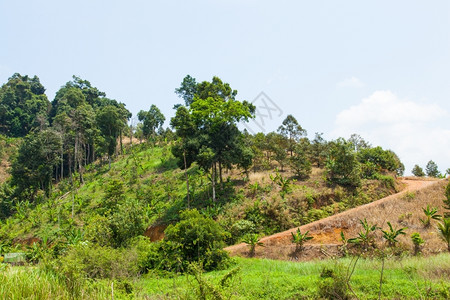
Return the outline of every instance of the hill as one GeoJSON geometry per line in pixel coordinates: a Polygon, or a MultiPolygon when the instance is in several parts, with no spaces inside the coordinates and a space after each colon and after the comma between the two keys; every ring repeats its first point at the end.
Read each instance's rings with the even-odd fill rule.
{"type": "MultiPolygon", "coordinates": [[[[356,237],[362,228],[359,220],[367,219],[369,224],[374,224],[386,230],[389,221],[395,228],[406,227],[406,235],[402,235],[398,239],[404,250],[413,251],[413,245],[410,236],[413,232],[418,232],[426,242],[423,252],[427,254],[445,251],[446,247],[445,243],[440,240],[434,226],[425,227],[419,219],[426,217],[422,209],[428,206],[438,208],[439,212],[443,211],[444,187],[448,184],[448,180],[431,180],[412,178],[405,178],[401,180],[406,187],[400,192],[381,199],[314,222],[260,239],[265,247],[257,247],[255,257],[289,260],[307,260],[340,256],[342,242],[340,234],[342,231],[347,238],[356,237]],[[291,233],[295,233],[298,228],[304,233],[308,231],[313,238],[306,245],[304,251],[296,253],[291,233]]],[[[231,254],[243,256],[248,255],[248,246],[243,243],[226,248],[231,254]]],[[[384,243],[381,232],[376,232],[376,242],[379,247],[384,243]]]]}
{"type": "Polygon", "coordinates": [[[217,201],[211,201],[211,183],[207,175],[196,164],[189,169],[191,200],[187,202],[184,172],[177,167],[176,161],[171,152],[171,145],[162,143],[158,146],[148,143],[125,147],[125,153],[112,163],[110,170],[107,161],[100,161],[86,167],[83,184],[76,181],[71,185],[70,180],[66,179],[55,185],[49,198],[43,193],[38,194],[35,202],[18,202],[13,209],[14,215],[0,227],[0,236],[8,243],[28,243],[32,241],[45,239],[54,240],[65,239],[64,235],[78,228],[86,234],[96,226],[100,226],[100,231],[112,226],[107,220],[99,221],[99,216],[105,215],[107,210],[115,211],[114,215],[127,225],[134,224],[120,239],[124,241],[137,235],[145,234],[155,240],[162,237],[162,233],[166,226],[177,221],[179,217],[179,212],[189,207],[199,209],[203,214],[213,218],[231,233],[227,243],[232,244],[240,241],[243,236],[249,233],[272,234],[296,226],[309,223],[345,210],[389,195],[401,188],[402,183],[389,176],[385,176],[378,180],[364,180],[360,188],[349,190],[328,184],[323,175],[323,169],[315,168],[308,179],[295,181],[293,172],[286,170],[284,172],[271,170],[251,172],[248,181],[239,170],[223,171],[226,177],[217,190],[217,201]],[[279,182],[286,182],[283,187],[279,182]]]}

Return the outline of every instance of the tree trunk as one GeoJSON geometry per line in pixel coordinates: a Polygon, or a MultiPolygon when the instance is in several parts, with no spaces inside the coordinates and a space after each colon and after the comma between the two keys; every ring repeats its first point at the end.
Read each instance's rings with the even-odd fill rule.
{"type": "Polygon", "coordinates": [[[187,190],[187,204],[188,210],[190,207],[190,196],[189,185],[189,181],[187,171],[186,153],[186,152],[185,148],[183,151],[184,163],[184,167],[185,167],[184,171],[186,180],[187,190]]]}
{"type": "Polygon", "coordinates": [[[223,189],[223,184],[222,169],[222,165],[220,159],[218,163],[219,169],[219,174],[220,184],[223,189]]]}
{"type": "Polygon", "coordinates": [[[120,155],[123,155],[123,150],[122,135],[122,131],[121,129],[119,134],[120,146],[120,155]]]}
{"type": "Polygon", "coordinates": [[[217,201],[216,200],[215,187],[215,179],[216,173],[215,171],[216,167],[216,163],[214,162],[212,166],[212,179],[211,177],[212,183],[212,190],[213,202],[217,201]]]}

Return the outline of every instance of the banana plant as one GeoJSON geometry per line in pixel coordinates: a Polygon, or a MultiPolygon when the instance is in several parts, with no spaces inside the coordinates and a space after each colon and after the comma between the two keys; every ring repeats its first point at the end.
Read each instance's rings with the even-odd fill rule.
{"type": "Polygon", "coordinates": [[[389,231],[381,230],[383,234],[383,238],[386,239],[387,243],[388,243],[389,247],[395,247],[396,243],[398,243],[398,241],[396,238],[400,235],[405,235],[405,234],[404,230],[407,229],[406,227],[398,229],[394,229],[391,223],[388,221],[387,223],[389,227],[389,231]]]}
{"type": "Polygon", "coordinates": [[[255,233],[256,234],[248,234],[244,237],[243,242],[250,246],[249,252],[249,256],[252,257],[254,256],[255,252],[256,246],[260,246],[264,247],[264,245],[260,240],[259,236],[255,233]]]}
{"type": "Polygon", "coordinates": [[[292,242],[296,244],[296,251],[301,251],[303,248],[305,242],[309,240],[313,239],[313,237],[308,235],[309,233],[309,231],[307,231],[303,234],[301,233],[300,228],[298,228],[296,233],[291,232],[292,238],[292,242]]]}
{"type": "Polygon", "coordinates": [[[348,239],[348,243],[353,243],[361,245],[363,249],[367,249],[373,244],[374,240],[373,235],[372,233],[378,229],[379,229],[376,224],[372,225],[368,223],[368,222],[365,217],[364,220],[359,220],[363,228],[358,234],[358,237],[354,238],[348,239]]]}
{"type": "Polygon", "coordinates": [[[446,218],[441,221],[443,222],[438,223],[438,227],[437,228],[442,240],[447,243],[448,250],[450,253],[450,218],[446,218]]]}
{"type": "Polygon", "coordinates": [[[431,221],[432,219],[436,220],[440,220],[442,216],[437,214],[438,209],[435,207],[430,207],[428,204],[427,207],[422,209],[425,215],[425,218],[420,220],[426,228],[430,226],[431,225],[431,221]]]}

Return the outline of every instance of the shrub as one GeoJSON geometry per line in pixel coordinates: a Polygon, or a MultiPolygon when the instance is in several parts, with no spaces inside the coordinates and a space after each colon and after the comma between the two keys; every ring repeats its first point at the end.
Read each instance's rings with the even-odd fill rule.
{"type": "Polygon", "coordinates": [[[419,233],[415,232],[411,234],[411,239],[414,245],[414,255],[416,255],[420,253],[421,251],[421,247],[424,243],[424,240],[421,238],[419,233]]]}
{"type": "Polygon", "coordinates": [[[348,288],[347,279],[343,267],[337,264],[333,269],[323,268],[320,275],[320,279],[318,285],[318,294],[320,298],[325,299],[350,299],[348,288]]]}
{"type": "Polygon", "coordinates": [[[156,246],[159,257],[154,257],[151,265],[170,271],[177,270],[187,270],[187,265],[191,262],[202,262],[204,269],[208,271],[224,267],[228,261],[228,255],[223,249],[225,240],[229,234],[223,230],[221,226],[213,220],[200,214],[196,209],[183,211],[180,215],[181,220],[176,225],[169,225],[165,231],[165,236],[163,241],[156,246]],[[161,259],[163,263],[159,263],[154,259],[161,259]]]}

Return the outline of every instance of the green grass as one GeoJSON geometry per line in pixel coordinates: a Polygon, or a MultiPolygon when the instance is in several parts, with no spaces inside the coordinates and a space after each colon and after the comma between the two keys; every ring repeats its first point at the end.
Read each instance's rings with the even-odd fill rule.
{"type": "MultiPolygon", "coordinates": [[[[351,262],[350,258],[343,259],[301,263],[260,259],[252,259],[236,258],[236,264],[241,270],[233,281],[232,286],[224,290],[224,294],[231,295],[233,299],[286,299],[309,298],[313,299],[318,297],[318,286],[321,280],[320,275],[323,268],[333,269],[336,265],[340,265],[345,273],[351,262]]],[[[412,257],[400,260],[396,258],[386,259],[383,277],[382,298],[388,299],[397,298],[417,299],[421,298],[446,299],[450,296],[450,254],[441,254],[436,256],[424,258],[412,257]]],[[[193,295],[198,286],[191,276],[162,277],[154,274],[149,274],[141,279],[139,286],[143,293],[153,297],[165,295],[169,299],[193,295]]],[[[359,299],[378,299],[380,282],[381,260],[361,259],[358,262],[350,283],[359,299]]],[[[220,280],[229,270],[206,273],[204,277],[214,286],[218,286],[220,280]]]]}

